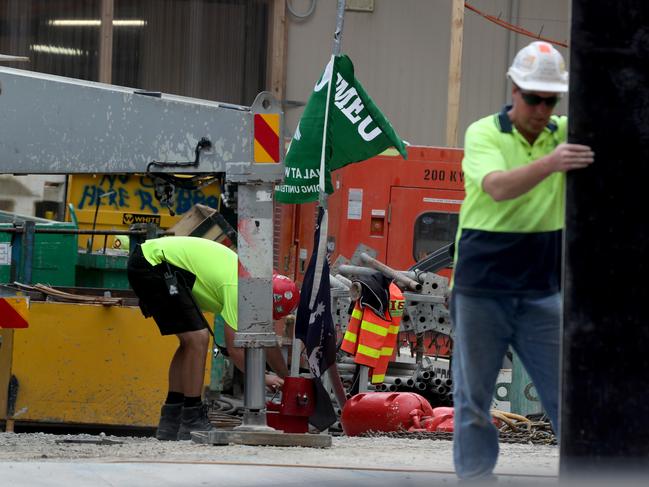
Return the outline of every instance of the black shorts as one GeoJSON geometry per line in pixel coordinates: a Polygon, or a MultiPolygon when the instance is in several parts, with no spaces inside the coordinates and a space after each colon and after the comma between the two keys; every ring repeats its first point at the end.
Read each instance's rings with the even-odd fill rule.
{"type": "Polygon", "coordinates": [[[129,283],[139,299],[139,305],[144,317],[153,317],[159,328],[162,335],[168,335],[200,330],[209,326],[206,320],[192,296],[191,291],[196,278],[194,274],[166,262],[153,266],[146,260],[139,245],[137,245],[130,257],[128,263],[127,272],[129,283]],[[177,294],[171,295],[164,275],[170,272],[175,276],[177,285],[177,294]]]}

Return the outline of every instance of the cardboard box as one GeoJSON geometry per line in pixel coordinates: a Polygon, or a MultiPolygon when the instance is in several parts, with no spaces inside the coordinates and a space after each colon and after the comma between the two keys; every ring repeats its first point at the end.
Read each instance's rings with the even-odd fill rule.
{"type": "Polygon", "coordinates": [[[169,230],[177,236],[195,236],[210,239],[222,244],[236,251],[237,245],[237,233],[219,212],[213,208],[200,204],[196,204],[173,226],[169,230]]]}

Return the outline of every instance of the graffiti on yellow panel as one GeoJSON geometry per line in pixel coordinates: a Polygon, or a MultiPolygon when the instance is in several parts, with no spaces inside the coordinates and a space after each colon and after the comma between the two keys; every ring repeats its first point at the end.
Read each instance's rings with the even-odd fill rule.
{"type": "MultiPolygon", "coordinates": [[[[155,197],[154,184],[148,176],[124,175],[78,175],[71,177],[69,202],[78,210],[94,210],[98,203],[101,210],[131,213],[158,214],[168,211],[166,207],[162,207],[155,197]]],[[[219,189],[217,184],[213,184],[198,190],[177,189],[172,209],[176,214],[181,215],[189,210],[197,203],[216,208],[218,203],[219,189]]]]}
{"type": "MultiPolygon", "coordinates": [[[[218,208],[220,189],[218,185],[214,183],[197,190],[177,189],[172,207],[175,216],[155,198],[155,189],[152,181],[148,176],[132,175],[82,175],[69,176],[68,182],[67,203],[72,204],[80,228],[89,228],[103,230],[129,229],[130,224],[152,222],[165,229],[172,227],[180,218],[196,204],[218,208]]],[[[96,250],[106,247],[111,248],[124,248],[119,237],[112,236],[92,238],[88,235],[79,235],[78,244],[80,248],[86,248],[90,239],[93,243],[92,248],[96,250]]]]}

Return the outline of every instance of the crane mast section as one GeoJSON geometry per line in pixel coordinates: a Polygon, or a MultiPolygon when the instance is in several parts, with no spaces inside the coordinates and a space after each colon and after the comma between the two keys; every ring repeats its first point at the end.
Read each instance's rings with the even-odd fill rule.
{"type": "MultiPolygon", "coordinates": [[[[253,113],[249,107],[159,93],[3,67],[0,71],[0,163],[3,173],[24,174],[121,173],[144,173],[153,161],[167,163],[199,161],[196,166],[183,166],[182,173],[226,172],[227,164],[247,165],[253,161],[253,113]],[[199,152],[201,157],[196,158],[196,148],[201,139],[208,139],[212,146],[199,152]]],[[[155,172],[174,171],[173,167],[156,167],[155,172]]]]}

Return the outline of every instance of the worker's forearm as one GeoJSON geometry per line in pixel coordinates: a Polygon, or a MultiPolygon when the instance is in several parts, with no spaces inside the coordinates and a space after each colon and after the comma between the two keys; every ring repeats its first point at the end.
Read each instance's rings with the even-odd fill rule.
{"type": "Polygon", "coordinates": [[[228,349],[228,353],[229,357],[237,368],[242,372],[245,372],[245,349],[238,347],[232,347],[228,349]]]}
{"type": "Polygon", "coordinates": [[[486,176],[483,181],[483,189],[496,201],[502,201],[516,198],[526,193],[532,189],[547,177],[553,172],[549,163],[549,156],[545,156],[527,165],[507,171],[500,171],[491,173],[486,176]]]}
{"type": "MultiPolygon", "coordinates": [[[[268,363],[272,369],[278,376],[283,378],[288,375],[288,370],[280,349],[277,347],[267,348],[266,354],[268,363]]],[[[240,347],[231,347],[228,351],[230,358],[234,363],[234,364],[240,371],[245,372],[245,349],[240,347]]]]}
{"type": "Polygon", "coordinates": [[[267,349],[267,361],[272,369],[279,377],[283,378],[289,375],[288,369],[280,348],[277,346],[267,349]]]}

